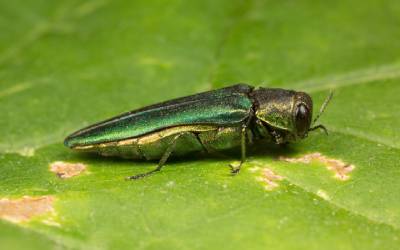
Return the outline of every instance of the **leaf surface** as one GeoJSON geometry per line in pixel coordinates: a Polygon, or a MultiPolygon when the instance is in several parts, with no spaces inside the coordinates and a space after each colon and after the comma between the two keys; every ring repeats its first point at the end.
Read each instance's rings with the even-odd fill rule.
{"type": "Polygon", "coordinates": [[[24,222],[2,221],[0,225],[0,243],[5,246],[35,249],[52,248],[83,249],[222,249],[398,249],[400,237],[400,133],[400,104],[397,97],[400,92],[400,3],[396,1],[241,1],[35,1],[0,1],[0,199],[19,199],[24,196],[54,196],[53,211],[24,222]],[[331,88],[335,91],[334,97],[320,121],[329,129],[329,137],[320,132],[311,133],[307,139],[284,148],[259,143],[250,149],[248,160],[240,174],[234,177],[230,176],[228,166],[240,153],[235,151],[225,157],[200,155],[170,161],[163,171],[149,178],[134,182],[124,181],[124,177],[151,170],[156,162],[132,161],[87,156],[73,153],[62,145],[63,138],[74,130],[125,111],[168,99],[229,85],[239,81],[263,87],[279,87],[307,91],[312,95],[316,112],[331,88]],[[355,166],[346,181],[335,178],[335,172],[322,161],[314,160],[309,163],[291,163],[279,159],[297,159],[314,153],[355,166]],[[59,161],[84,164],[88,168],[79,175],[64,180],[51,171],[51,164],[59,161]]]}

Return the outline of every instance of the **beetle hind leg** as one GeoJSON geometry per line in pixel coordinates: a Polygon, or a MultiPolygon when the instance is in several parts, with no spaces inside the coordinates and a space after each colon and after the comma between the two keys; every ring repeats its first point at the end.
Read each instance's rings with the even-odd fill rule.
{"type": "Polygon", "coordinates": [[[174,150],[178,139],[183,133],[182,133],[175,136],[170,144],[167,148],[166,150],[159,161],[159,162],[156,168],[148,172],[131,176],[130,176],[125,179],[130,180],[137,180],[148,176],[152,174],[160,171],[165,164],[171,154],[174,150]]]}

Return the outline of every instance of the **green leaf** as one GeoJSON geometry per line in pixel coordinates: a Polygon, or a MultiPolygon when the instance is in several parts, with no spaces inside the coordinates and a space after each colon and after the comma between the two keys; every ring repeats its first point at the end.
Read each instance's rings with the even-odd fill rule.
{"type": "MultiPolygon", "coordinates": [[[[348,249],[397,249],[400,241],[400,133],[400,103],[397,98],[400,91],[400,1],[335,1],[210,1],[47,1],[0,1],[0,218],[0,245],[8,248],[35,249],[51,248],[116,249],[348,249]],[[131,109],[176,97],[229,85],[237,82],[246,82],[257,86],[290,88],[309,92],[313,98],[316,112],[331,89],[335,91],[334,97],[320,121],[329,129],[329,137],[320,132],[311,133],[307,139],[284,148],[262,144],[250,148],[248,161],[239,175],[232,178],[227,165],[237,158],[239,153],[235,151],[226,157],[205,156],[201,155],[170,161],[163,171],[141,181],[124,181],[124,177],[154,169],[155,162],[133,161],[94,157],[73,153],[62,145],[63,137],[81,127],[131,109]],[[50,205],[42,213],[27,220],[10,222],[4,204],[12,200],[20,201],[28,197],[52,197],[50,205]],[[50,165],[58,161],[85,164],[88,169],[78,176],[63,179],[50,171],[50,165]],[[335,178],[335,171],[327,167],[326,159],[341,161],[354,167],[346,180],[335,178]],[[289,163],[316,152],[326,160],[289,163]]],[[[8,211],[26,211],[23,203],[20,210],[8,207],[8,211]]]]}

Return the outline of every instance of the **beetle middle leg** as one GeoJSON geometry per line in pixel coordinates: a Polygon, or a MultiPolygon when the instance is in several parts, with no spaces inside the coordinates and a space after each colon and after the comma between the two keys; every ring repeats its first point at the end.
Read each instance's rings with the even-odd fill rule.
{"type": "Polygon", "coordinates": [[[128,180],[135,180],[140,179],[144,177],[148,176],[156,172],[159,172],[165,164],[171,154],[174,150],[176,145],[177,140],[184,134],[187,134],[185,133],[180,133],[174,137],[170,143],[160,159],[156,168],[148,172],[127,177],[128,180]]]}
{"type": "Polygon", "coordinates": [[[239,173],[240,170],[243,163],[245,162],[246,158],[246,139],[247,129],[247,125],[244,124],[242,127],[241,134],[241,160],[238,166],[234,166],[233,164],[229,164],[230,169],[232,174],[236,174],[239,173]]]}

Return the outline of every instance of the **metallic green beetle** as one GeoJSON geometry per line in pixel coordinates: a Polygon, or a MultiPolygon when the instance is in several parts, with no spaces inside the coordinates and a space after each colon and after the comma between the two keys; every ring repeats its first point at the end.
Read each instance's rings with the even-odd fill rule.
{"type": "MultiPolygon", "coordinates": [[[[227,149],[241,145],[241,163],[237,166],[230,165],[232,173],[238,173],[246,155],[246,144],[250,144],[259,139],[278,144],[282,144],[305,138],[309,131],[319,128],[326,130],[323,124],[311,127],[312,111],[313,107],[312,100],[308,94],[289,90],[269,88],[257,88],[244,84],[239,84],[228,87],[175,99],[128,112],[82,129],[70,135],[65,139],[64,144],[71,149],[84,152],[95,152],[105,156],[114,156],[137,159],[160,159],[157,168],[149,172],[129,177],[129,179],[138,179],[151,174],[160,170],[170,155],[182,155],[197,151],[203,151],[207,152],[227,149]]],[[[330,95],[322,106],[318,115],[312,123],[315,123],[324,110],[332,95],[330,95]]]]}

